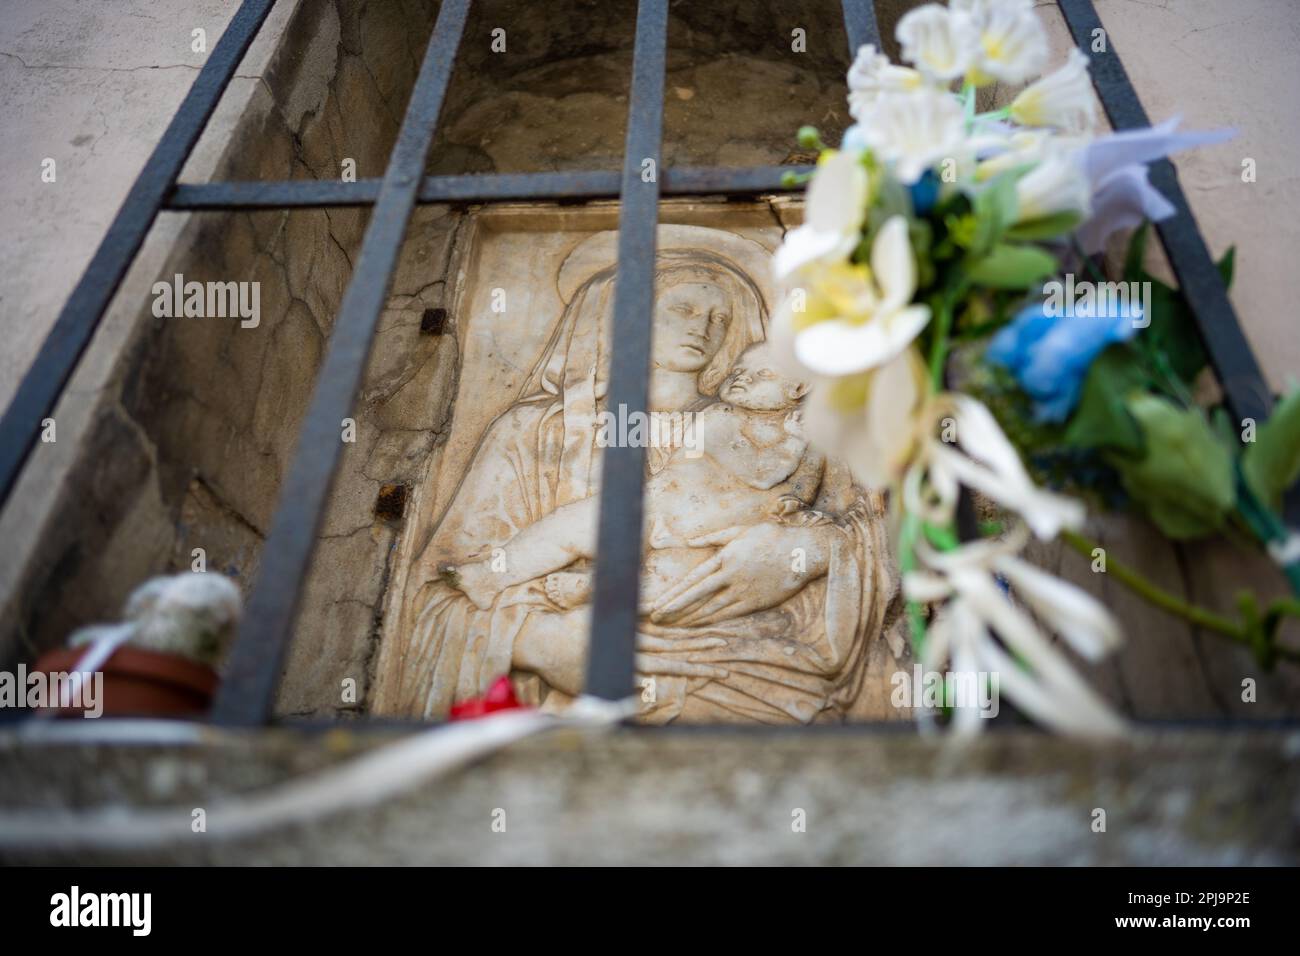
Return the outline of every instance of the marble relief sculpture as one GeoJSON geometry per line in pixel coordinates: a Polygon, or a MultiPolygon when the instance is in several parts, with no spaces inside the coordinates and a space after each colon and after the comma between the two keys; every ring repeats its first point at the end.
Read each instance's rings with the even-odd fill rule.
{"type": "MultiPolygon", "coordinates": [[[[854,487],[845,468],[812,450],[802,432],[800,404],[807,388],[777,368],[764,341],[772,294],[768,287],[769,253],[756,242],[719,229],[677,225],[659,227],[650,415],[678,416],[688,427],[649,447],[637,677],[653,688],[642,703],[644,720],[802,722],[888,716],[888,679],[902,650],[893,626],[896,585],[879,500],[854,487]]],[[[550,709],[562,708],[582,687],[589,623],[602,445],[608,416],[605,378],[616,268],[614,234],[602,231],[580,242],[565,258],[557,279],[563,312],[516,400],[487,427],[441,517],[406,578],[401,628],[383,696],[385,710],[435,718],[509,671],[526,700],[550,709]]]]}

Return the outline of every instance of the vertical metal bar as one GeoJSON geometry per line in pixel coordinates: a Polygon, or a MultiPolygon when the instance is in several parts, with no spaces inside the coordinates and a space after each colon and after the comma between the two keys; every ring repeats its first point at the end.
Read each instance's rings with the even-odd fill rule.
{"type": "MultiPolygon", "coordinates": [[[[1150,165],[1150,182],[1176,206],[1177,214],[1155,225],[1182,292],[1190,306],[1210,362],[1224,393],[1226,407],[1237,421],[1250,417],[1262,423],[1271,410],[1273,401],[1262,374],[1181,187],[1173,164],[1166,159],[1150,165]]],[[[1114,130],[1149,126],[1149,119],[1127,75],[1113,41],[1105,32],[1091,0],[1059,0],[1059,5],[1076,44],[1091,57],[1091,78],[1114,130]],[[1107,37],[1103,52],[1094,52],[1093,43],[1099,29],[1107,37]]]]}
{"type": "Polygon", "coordinates": [[[846,33],[848,40],[850,62],[856,55],[858,50],[862,45],[873,44],[879,52],[881,44],[873,0],[841,0],[846,33]]]}
{"type": "Polygon", "coordinates": [[[159,211],[226,88],[270,10],[275,0],[245,0],[226,28],[136,180],[90,262],[56,320],[0,422],[0,504],[7,499],[42,426],[42,420],[49,417],[149,231],[159,211]]]}
{"type": "Polygon", "coordinates": [[[443,0],[437,19],[331,338],[327,357],[319,373],[313,397],[262,556],[259,573],[212,712],[213,722],[229,725],[257,725],[269,719],[304,584],[333,479],[343,449],[342,424],[351,411],[411,215],[467,15],[470,0],[443,0]]]}
{"type": "MultiPolygon", "coordinates": [[[[667,0],[639,0],[627,132],[622,178],[616,283],[607,407],[616,412],[648,409],[655,263],[667,19],[667,0]],[[654,177],[644,177],[647,161],[653,162],[654,177]]],[[[603,450],[602,485],[595,573],[595,586],[586,687],[587,693],[607,699],[622,699],[633,690],[642,536],[645,453],[644,447],[608,447],[603,450]]]]}

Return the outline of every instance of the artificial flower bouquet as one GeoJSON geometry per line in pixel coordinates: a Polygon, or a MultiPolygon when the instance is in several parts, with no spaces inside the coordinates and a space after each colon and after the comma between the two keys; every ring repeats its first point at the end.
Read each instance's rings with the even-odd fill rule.
{"type": "MultiPolygon", "coordinates": [[[[1180,149],[1223,140],[1231,133],[1180,133],[1176,121],[1098,137],[1088,55],[1072,49],[1065,63],[1039,79],[1049,55],[1046,33],[1029,0],[954,0],[912,9],[896,28],[905,67],[864,45],[848,73],[851,126],[838,149],[826,148],[813,128],[800,130],[800,143],[821,152],[807,191],[804,224],[788,233],[773,262],[785,294],[772,331],[781,352],[814,384],[806,419],[811,439],[847,461],[861,484],[889,491],[914,647],[923,667],[998,674],[1001,688],[1025,715],[1057,729],[1114,733],[1123,722],[1076,673],[1048,635],[1055,634],[1086,659],[1098,659],[1120,641],[1119,623],[1092,597],[1019,557],[1031,534],[1092,551],[1080,532],[1088,507],[1136,509],[1171,539],[1189,539],[1238,528],[1271,550],[1296,590],[1300,585],[1300,554],[1279,516],[1281,493],[1300,473],[1300,395],[1292,393],[1255,435],[1241,436],[1222,410],[1207,412],[1191,396],[1207,360],[1181,296],[1142,269],[1147,222],[1171,216],[1175,207],[1149,183],[1146,164],[1180,149]],[[1120,282],[1107,282],[1094,260],[1112,234],[1137,226],[1120,282]],[[962,488],[980,495],[1011,520],[957,525],[962,488]],[[994,82],[1029,82],[1007,108],[977,113],[976,89],[994,82]]],[[[1121,580],[1163,607],[1252,646],[1264,662],[1295,654],[1275,642],[1279,621],[1300,611],[1294,599],[1261,608],[1249,594],[1240,600],[1240,621],[1221,617],[1160,592],[1131,569],[1111,567],[1121,580]]],[[[957,709],[952,720],[960,729],[979,726],[974,711],[957,709]]],[[[1231,252],[1219,266],[1231,280],[1231,252]]]]}

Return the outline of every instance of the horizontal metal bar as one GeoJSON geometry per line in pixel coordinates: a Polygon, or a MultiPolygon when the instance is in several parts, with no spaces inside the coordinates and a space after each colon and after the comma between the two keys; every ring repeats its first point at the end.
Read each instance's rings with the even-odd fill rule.
{"type": "Polygon", "coordinates": [[[265,724],[273,713],[274,699],[331,486],[343,449],[343,422],[350,416],[417,195],[471,0],[443,0],[367,229],[353,275],[344,296],[269,535],[261,555],[259,572],[211,714],[214,723],[245,726],[265,724]]]}
{"type": "MultiPolygon", "coordinates": [[[[644,410],[648,409],[659,188],[657,176],[646,177],[643,170],[660,166],[668,0],[639,0],[621,193],[612,341],[618,344],[610,356],[607,404],[610,409],[644,410]]],[[[634,689],[646,453],[640,442],[604,448],[603,457],[591,629],[585,689],[593,696],[614,700],[627,698],[634,689]]]]}
{"type": "Polygon", "coordinates": [[[861,45],[872,44],[879,50],[881,45],[873,0],[842,0],[842,8],[849,48],[850,61],[854,58],[861,45]]]}
{"type": "Polygon", "coordinates": [[[275,0],[245,0],[229,23],[141,171],[90,262],[56,320],[0,422],[0,504],[7,499],[45,419],[49,417],[149,231],[175,181],[275,0]]]}
{"type": "Polygon", "coordinates": [[[744,168],[720,167],[667,167],[662,177],[662,192],[667,195],[737,194],[778,192],[790,189],[781,182],[786,175],[812,172],[815,167],[811,165],[787,165],[744,168]]]}
{"type": "MultiPolygon", "coordinates": [[[[353,182],[314,180],[177,184],[166,204],[170,211],[206,211],[369,206],[375,202],[382,180],[364,179],[353,182]]],[[[615,170],[547,173],[426,176],[416,199],[420,203],[528,200],[614,199],[619,197],[621,177],[615,170]]],[[[715,167],[669,167],[663,171],[661,189],[666,195],[739,194],[783,191],[782,178],[788,173],[810,172],[813,166],[774,166],[747,168],[715,167]]]]}
{"type": "MultiPolygon", "coordinates": [[[[1230,302],[1225,287],[1179,183],[1174,165],[1167,159],[1150,165],[1150,181],[1177,209],[1176,215],[1155,224],[1178,284],[1190,306],[1211,365],[1222,388],[1227,409],[1238,422],[1248,417],[1262,423],[1274,404],[1259,365],[1230,302]]],[[[1121,130],[1150,126],[1150,121],[1123,66],[1112,38],[1108,36],[1102,52],[1095,52],[1094,31],[1104,30],[1091,0],[1060,0],[1059,6],[1076,43],[1091,57],[1092,81],[1113,128],[1121,130]]]]}
{"type": "Polygon", "coordinates": [[[329,180],[259,181],[236,181],[199,184],[177,184],[168,198],[166,206],[168,211],[188,211],[269,210],[289,208],[358,207],[373,205],[378,197],[382,180],[377,178],[345,182],[329,180]]]}

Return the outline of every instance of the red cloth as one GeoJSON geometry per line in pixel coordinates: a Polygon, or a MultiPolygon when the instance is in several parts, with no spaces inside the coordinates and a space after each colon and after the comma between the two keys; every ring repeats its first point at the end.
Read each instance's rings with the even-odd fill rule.
{"type": "Polygon", "coordinates": [[[502,675],[495,680],[484,695],[469,699],[450,707],[449,721],[473,719],[500,711],[526,708],[517,699],[508,675],[502,675]]]}

